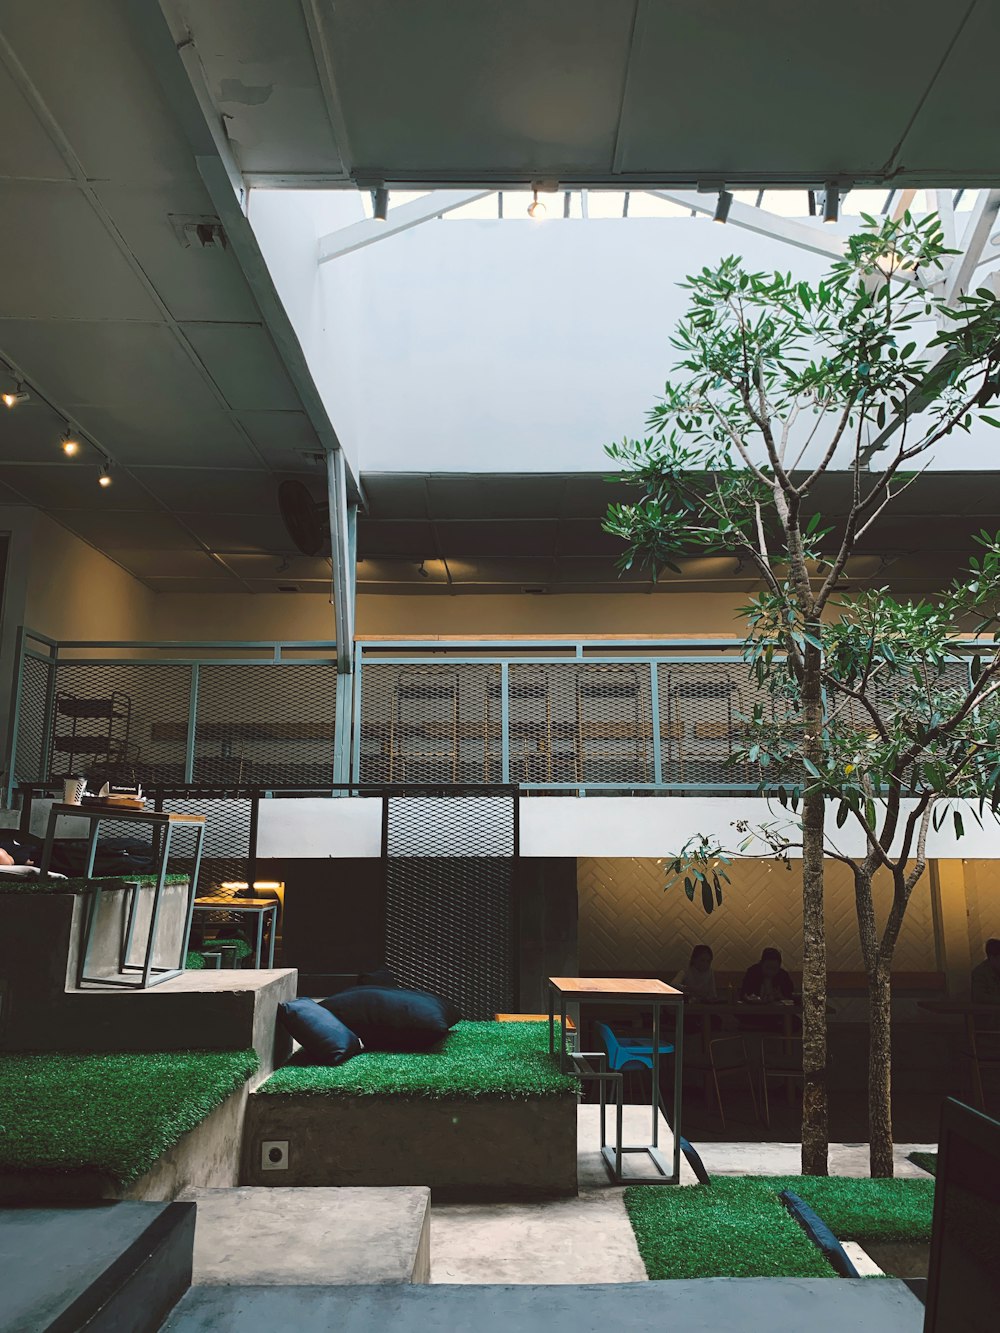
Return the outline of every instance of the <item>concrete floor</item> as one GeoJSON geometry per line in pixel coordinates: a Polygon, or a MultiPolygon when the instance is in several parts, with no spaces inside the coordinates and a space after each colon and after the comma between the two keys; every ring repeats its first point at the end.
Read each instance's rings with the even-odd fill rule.
{"type": "MultiPolygon", "coordinates": [[[[598,1107],[584,1104],[579,1107],[578,1157],[580,1192],[577,1198],[534,1203],[468,1205],[431,1204],[431,1282],[439,1284],[496,1284],[509,1285],[643,1282],[647,1279],[623,1201],[624,1187],[612,1185],[599,1153],[598,1107]]],[[[710,1174],[795,1175],[800,1171],[800,1145],[795,1143],[720,1142],[697,1145],[710,1174]]],[[[830,1162],[831,1174],[862,1177],[868,1174],[868,1144],[832,1144],[830,1162]]],[[[632,1143],[646,1142],[652,1124],[649,1108],[625,1107],[625,1141],[632,1143]]],[[[905,1157],[916,1148],[935,1149],[933,1144],[899,1144],[896,1151],[896,1171],[899,1176],[927,1177],[905,1157]]],[[[629,1175],[655,1177],[655,1170],[646,1168],[641,1159],[625,1160],[629,1175]]],[[[682,1158],[681,1184],[695,1184],[694,1174],[682,1158]]],[[[669,1149],[670,1129],[660,1117],[660,1143],[669,1149]]]]}

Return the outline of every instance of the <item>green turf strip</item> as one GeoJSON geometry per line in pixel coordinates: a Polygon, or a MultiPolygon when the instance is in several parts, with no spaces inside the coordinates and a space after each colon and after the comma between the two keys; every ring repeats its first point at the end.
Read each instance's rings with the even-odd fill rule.
{"type": "MultiPolygon", "coordinates": [[[[121,889],[132,884],[143,886],[156,886],[157,877],[149,875],[132,874],[109,877],[45,878],[23,878],[0,875],[0,894],[49,895],[82,894],[99,888],[103,891],[121,889]]],[[[189,881],[189,875],[166,875],[164,885],[186,885],[189,881]]]]}
{"type": "Polygon", "coordinates": [[[938,1154],[934,1152],[916,1151],[908,1155],[908,1160],[912,1162],[923,1170],[933,1176],[936,1176],[938,1154]]]}
{"type": "Polygon", "coordinates": [[[188,1052],[117,1054],[8,1054],[0,1056],[0,1171],[103,1172],[122,1185],[137,1179],[188,1131],[195,1127],[256,1071],[258,1062],[254,1050],[239,1052],[188,1052]]]}
{"type": "Polygon", "coordinates": [[[364,1052],[337,1068],[291,1064],[277,1071],[258,1091],[264,1094],[308,1094],[359,1097],[396,1096],[419,1098],[444,1098],[448,1097],[525,1099],[578,1092],[579,1084],[573,1076],[560,1074],[557,1059],[548,1054],[548,1023],[460,1022],[439,1047],[423,1053],[364,1052]]]}
{"type": "Polygon", "coordinates": [[[934,1184],[931,1180],[885,1180],[807,1177],[717,1177],[707,1186],[672,1188],[630,1187],[625,1194],[626,1205],[649,1278],[789,1276],[832,1276],[834,1272],[787,1212],[777,1196],[786,1188],[803,1199],[841,1240],[876,1241],[926,1241],[930,1239],[934,1184]]]}

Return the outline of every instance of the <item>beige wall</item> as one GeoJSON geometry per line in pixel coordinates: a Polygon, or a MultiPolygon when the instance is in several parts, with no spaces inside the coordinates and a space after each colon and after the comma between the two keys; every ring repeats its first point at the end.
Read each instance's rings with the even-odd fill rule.
{"type": "MultiPolygon", "coordinates": [[[[689,903],[681,884],[664,891],[667,878],[662,862],[651,858],[579,858],[578,863],[580,965],[583,971],[650,970],[657,972],[682,967],[695,943],[708,943],[714,951],[717,970],[742,970],[758,959],[763,946],[778,946],[789,970],[801,969],[801,862],[793,862],[791,870],[769,861],[749,860],[734,864],[729,871],[732,883],[724,888],[724,902],[707,917],[699,902],[689,903]]],[[[826,863],[826,907],[828,964],[831,971],[861,971],[863,966],[859,948],[851,876],[841,863],[826,863]]],[[[893,963],[899,971],[933,971],[939,968],[931,878],[926,874],[913,893],[893,963]]],[[[889,903],[888,886],[881,885],[875,903],[883,919],[889,903]]]]}
{"type": "Polygon", "coordinates": [[[36,513],[25,597],[24,622],[31,628],[59,640],[131,640],[147,638],[151,633],[156,595],[120,567],[43,514],[36,513]]]}
{"type": "MultiPolygon", "coordinates": [[[[740,631],[735,612],[744,599],[738,594],[659,593],[650,595],[623,592],[591,595],[360,595],[357,606],[357,633],[362,636],[537,635],[735,635],[740,631]]],[[[326,595],[304,594],[161,594],[154,599],[155,636],[164,639],[333,639],[334,631],[333,609],[326,595]]]]}

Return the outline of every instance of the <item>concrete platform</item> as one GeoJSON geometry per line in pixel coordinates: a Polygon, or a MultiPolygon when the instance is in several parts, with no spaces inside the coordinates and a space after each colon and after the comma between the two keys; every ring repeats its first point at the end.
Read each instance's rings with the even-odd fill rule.
{"type": "Polygon", "coordinates": [[[730,1333],[741,1328],[809,1329],[809,1333],[840,1333],[851,1327],[870,1333],[921,1333],[925,1309],[901,1281],[885,1280],[710,1279],[706,1280],[594,1286],[463,1286],[320,1288],[197,1288],[188,1293],[164,1325],[165,1333],[270,1333],[277,1329],[294,1329],[296,1333],[373,1333],[424,1333],[430,1329],[461,1333],[610,1333],[730,1333]]]}
{"type": "Polygon", "coordinates": [[[1,1333],[40,1333],[44,1330],[117,1329],[138,1333],[159,1328],[161,1319],[189,1287],[195,1210],[181,1205],[123,1203],[77,1208],[51,1209],[21,1208],[0,1211],[0,1271],[3,1275],[3,1294],[0,1303],[1,1333]]]}
{"type": "Polygon", "coordinates": [[[575,1094],[530,1098],[349,1097],[314,1094],[269,1094],[257,1092],[248,1097],[241,1183],[259,1186],[376,1186],[427,1185],[436,1199],[482,1200],[566,1197],[577,1193],[577,1099],[575,1094]],[[287,1166],[280,1171],[263,1168],[262,1145],[270,1141],[287,1142],[287,1166]]]}
{"type": "Polygon", "coordinates": [[[428,1283],[430,1276],[430,1192],[427,1188],[405,1187],[377,1189],[333,1188],[249,1188],[185,1191],[181,1198],[197,1204],[193,1283],[206,1286],[392,1284],[428,1283]]]}

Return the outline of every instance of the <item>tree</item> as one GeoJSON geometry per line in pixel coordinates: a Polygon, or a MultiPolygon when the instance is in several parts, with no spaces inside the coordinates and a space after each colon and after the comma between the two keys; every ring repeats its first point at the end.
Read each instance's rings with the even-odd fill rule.
{"type": "MultiPolygon", "coordinates": [[[[755,564],[763,590],[747,610],[747,662],[759,683],[781,701],[783,716],[760,709],[748,721],[747,757],[767,770],[780,760],[780,786],[796,819],[803,874],[803,1172],[826,1174],[828,1152],[825,929],[823,889],[827,799],[834,793],[852,809],[850,790],[841,791],[831,767],[834,733],[825,691],[832,668],[826,641],[848,561],[896,496],[912,484],[940,441],[979,418],[1000,425],[982,412],[998,395],[1000,309],[991,292],[980,290],[949,307],[934,286],[948,252],[937,217],[916,221],[908,214],[898,220],[864,219],[865,229],[847,240],[844,255],[815,286],[783,274],[749,273],[735,256],[688,279],[689,309],[670,341],[680,354],[675,376],[650,414],[648,437],[609,446],[609,456],[641,488],[638,501],[610,506],[604,527],[627,542],[621,566],[645,565],[655,573],[686,554],[731,553],[755,564]],[[817,483],[835,469],[849,478],[849,495],[841,513],[825,519],[815,505],[817,483]],[[920,347],[912,329],[920,320],[935,320],[938,331],[920,347]]],[[[876,800],[884,772],[872,759],[870,800],[876,800]]],[[[872,653],[872,673],[883,657],[888,635],[872,653]]],[[[869,820],[872,855],[879,838],[869,820]]]]}

